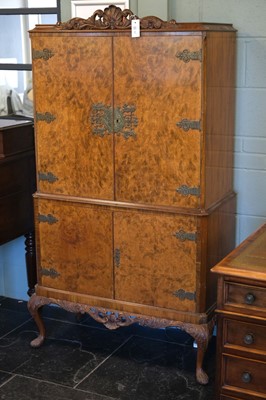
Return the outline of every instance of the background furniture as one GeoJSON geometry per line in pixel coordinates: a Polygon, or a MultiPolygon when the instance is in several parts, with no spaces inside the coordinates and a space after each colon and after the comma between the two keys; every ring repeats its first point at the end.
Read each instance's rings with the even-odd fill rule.
{"type": "Polygon", "coordinates": [[[38,26],[31,32],[33,67],[38,185],[35,201],[36,232],[38,261],[38,284],[35,295],[29,302],[29,308],[40,329],[40,336],[31,343],[37,347],[44,341],[45,331],[37,309],[45,304],[55,303],[71,311],[87,312],[100,322],[113,329],[136,322],[155,327],[178,326],[194,337],[198,345],[198,355],[196,373],[199,382],[206,383],[208,379],[202,368],[203,357],[212,331],[216,294],[210,268],[234,247],[235,195],[232,189],[233,180],[235,31],[232,25],[208,24],[183,24],[163,21],[155,17],[141,18],[141,38],[131,38],[131,11],[111,6],[86,20],[73,19],[63,24],[38,26]]]}
{"type": "Polygon", "coordinates": [[[218,275],[218,289],[217,310],[218,315],[217,344],[217,399],[266,399],[266,393],[266,286],[266,224],[248,238],[229,255],[211,270],[218,275]]]}
{"type": "Polygon", "coordinates": [[[33,200],[32,195],[36,189],[35,168],[34,139],[33,121],[24,120],[6,119],[0,119],[0,245],[12,240],[25,234],[27,276],[29,289],[27,294],[31,295],[34,291],[34,286],[36,283],[36,265],[35,250],[34,231],[33,200]]]}

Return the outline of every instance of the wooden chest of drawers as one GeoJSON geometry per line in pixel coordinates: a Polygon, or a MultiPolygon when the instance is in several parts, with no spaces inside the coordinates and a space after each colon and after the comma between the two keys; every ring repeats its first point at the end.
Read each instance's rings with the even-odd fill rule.
{"type": "Polygon", "coordinates": [[[36,311],[42,304],[56,303],[69,310],[87,312],[97,320],[112,329],[135,322],[155,327],[178,326],[193,336],[198,343],[197,380],[206,384],[207,378],[202,368],[202,361],[212,330],[216,295],[214,278],[209,269],[234,247],[235,195],[232,189],[233,175],[235,42],[235,30],[230,24],[181,24],[163,21],[155,17],[141,18],[141,37],[132,39],[130,27],[133,13],[111,6],[86,20],[75,19],[55,26],[37,26],[31,33],[33,57],[33,73],[38,181],[35,206],[38,265],[38,283],[35,295],[29,303],[29,308],[40,327],[40,336],[31,344],[38,347],[44,339],[44,328],[36,311]]]}
{"type": "Polygon", "coordinates": [[[36,271],[34,229],[33,200],[32,195],[36,191],[34,141],[34,135],[33,122],[29,120],[1,118],[0,121],[0,246],[25,234],[26,263],[28,283],[29,288],[28,293],[30,296],[34,291],[34,287],[36,283],[36,271]]]}
{"type": "Polygon", "coordinates": [[[266,393],[266,276],[266,224],[247,239],[228,256],[211,270],[219,275],[218,282],[218,297],[217,308],[218,317],[217,376],[217,399],[266,399],[266,393]]]}

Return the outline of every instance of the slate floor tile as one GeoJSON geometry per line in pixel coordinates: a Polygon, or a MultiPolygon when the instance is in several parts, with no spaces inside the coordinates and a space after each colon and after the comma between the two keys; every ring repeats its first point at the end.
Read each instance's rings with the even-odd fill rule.
{"type": "Polygon", "coordinates": [[[149,399],[158,400],[186,399],[205,400],[213,400],[213,386],[212,384],[213,376],[210,377],[211,381],[209,385],[204,387],[195,383],[195,367],[196,351],[190,347],[185,348],[173,343],[170,343],[137,337],[132,337],[130,341],[121,348],[107,360],[102,365],[79,384],[77,388],[85,390],[91,390],[96,393],[113,397],[120,400],[145,400],[149,399]]]}
{"type": "Polygon", "coordinates": [[[25,312],[28,313],[27,305],[27,301],[23,300],[12,299],[10,298],[9,298],[4,297],[0,298],[0,308],[15,311],[25,313],[25,312]]]}
{"type": "Polygon", "coordinates": [[[9,310],[0,307],[0,338],[5,335],[9,332],[31,319],[31,316],[27,313],[22,313],[17,311],[9,310]]]}
{"type": "Polygon", "coordinates": [[[34,321],[30,321],[21,328],[0,339],[0,365],[5,366],[6,371],[62,384],[73,387],[101,363],[120,346],[124,343],[125,337],[118,332],[99,330],[60,321],[55,321],[45,320],[47,328],[48,335],[44,343],[41,347],[36,349],[30,347],[30,341],[36,337],[37,333],[34,321]]]}
{"type": "Polygon", "coordinates": [[[0,370],[0,386],[5,382],[11,378],[12,376],[12,374],[5,372],[0,370]]]}
{"type": "Polygon", "coordinates": [[[38,349],[30,348],[30,341],[38,335],[37,326],[27,310],[27,303],[0,297],[0,400],[213,400],[215,369],[215,340],[211,341],[205,359],[205,366],[210,378],[209,384],[205,386],[199,385],[195,379],[196,350],[192,346],[193,340],[189,335],[175,328],[155,329],[133,325],[113,331],[109,330],[86,315],[79,321],[76,316],[58,307],[46,306],[41,310],[47,333],[45,343],[38,349]]]}
{"type": "Polygon", "coordinates": [[[0,387],[0,399],[3,400],[113,400],[112,398],[95,394],[94,393],[84,392],[59,385],[52,384],[41,380],[33,379],[27,377],[15,376],[8,383],[0,387]]]}

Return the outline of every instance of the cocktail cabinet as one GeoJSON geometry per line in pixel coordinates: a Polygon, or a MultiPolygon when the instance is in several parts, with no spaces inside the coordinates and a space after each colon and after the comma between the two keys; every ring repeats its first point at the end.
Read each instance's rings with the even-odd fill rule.
{"type": "Polygon", "coordinates": [[[215,277],[209,269],[234,248],[235,196],[233,189],[234,97],[235,71],[235,29],[229,24],[178,23],[174,20],[166,22],[156,17],[140,18],[140,37],[132,37],[131,24],[136,18],[131,11],[109,6],[103,11],[99,10],[87,19],[77,18],[55,25],[40,25],[31,31],[35,112],[36,155],[38,188],[34,196],[38,269],[38,282],[35,295],[29,300],[29,308],[41,332],[31,344],[36,347],[42,344],[45,336],[45,328],[39,313],[40,306],[53,303],[73,312],[87,313],[111,329],[135,323],[155,327],[177,326],[193,336],[198,344],[196,374],[199,383],[207,383],[208,377],[202,369],[202,361],[213,329],[216,292],[215,277]]]}

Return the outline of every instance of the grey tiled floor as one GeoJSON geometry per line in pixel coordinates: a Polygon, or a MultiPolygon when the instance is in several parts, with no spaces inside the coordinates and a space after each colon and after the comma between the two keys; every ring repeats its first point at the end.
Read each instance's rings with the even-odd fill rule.
{"type": "Polygon", "coordinates": [[[145,400],[213,400],[215,367],[215,338],[211,342],[205,358],[205,368],[211,380],[207,386],[201,386],[195,382],[195,372],[196,351],[193,347],[192,339],[186,334],[174,328],[160,330],[145,328],[136,325],[111,331],[87,316],[78,323],[75,316],[57,307],[50,306],[43,309],[43,316],[47,332],[47,338],[41,348],[35,350],[28,345],[37,334],[37,328],[27,309],[26,302],[0,297],[0,399],[5,400],[145,400]]]}

